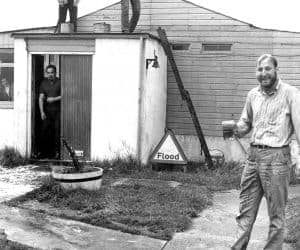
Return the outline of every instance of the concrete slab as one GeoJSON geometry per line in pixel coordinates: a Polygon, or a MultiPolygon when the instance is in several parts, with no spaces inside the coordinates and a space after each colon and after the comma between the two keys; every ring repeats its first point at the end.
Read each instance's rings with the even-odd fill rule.
{"type": "MultiPolygon", "coordinates": [[[[194,219],[192,228],[185,232],[176,234],[173,238],[166,246],[163,250],[196,250],[203,249],[207,250],[212,249],[218,250],[229,249],[235,240],[235,233],[237,228],[235,220],[235,217],[238,212],[239,198],[239,190],[232,190],[227,192],[220,192],[215,194],[214,197],[213,206],[203,211],[198,218],[194,219]]],[[[253,230],[251,238],[247,250],[252,250],[263,249],[267,237],[269,220],[268,217],[265,198],[263,199],[259,211],[253,230]]],[[[289,188],[289,197],[291,198],[300,195],[300,185],[289,188]]],[[[290,245],[285,244],[283,249],[288,250],[293,249],[290,245]]]]}
{"type": "Polygon", "coordinates": [[[33,171],[37,167],[33,165],[28,165],[20,167],[11,169],[4,168],[0,166],[0,202],[6,201],[13,198],[17,197],[31,191],[41,184],[39,180],[41,177],[49,174],[49,172],[41,171],[33,171]]]}
{"type": "MultiPolygon", "coordinates": [[[[0,228],[4,228],[9,240],[16,241],[31,246],[43,249],[70,250],[76,249],[115,250],[120,249],[125,250],[144,249],[155,250],[161,249],[168,250],[215,249],[220,250],[225,249],[229,249],[235,239],[235,234],[236,228],[235,217],[238,212],[239,194],[239,190],[232,190],[227,192],[220,192],[215,194],[213,206],[203,211],[199,217],[193,220],[193,224],[191,229],[185,232],[175,234],[172,240],[168,242],[137,235],[133,235],[112,230],[93,226],[83,223],[59,218],[28,209],[23,209],[10,207],[0,204],[0,228]]],[[[15,170],[8,170],[0,168],[0,202],[16,197],[31,190],[39,185],[35,180],[39,177],[50,173],[33,171],[34,166],[28,166],[15,170]]],[[[259,212],[253,231],[248,250],[262,249],[266,240],[268,228],[268,218],[265,199],[263,200],[259,212]]],[[[289,194],[290,198],[300,196],[300,185],[294,187],[290,187],[289,194]]],[[[126,184],[133,180],[127,179],[120,180],[113,185],[126,184]]],[[[166,185],[175,187],[181,183],[165,182],[166,185]]],[[[292,249],[289,245],[285,245],[283,250],[288,250],[292,249]]]]}
{"type": "MultiPolygon", "coordinates": [[[[9,239],[26,245],[42,249],[71,250],[75,249],[98,250],[128,250],[138,249],[153,250],[157,250],[162,249],[166,241],[135,235],[98,227],[79,222],[68,220],[46,215],[32,210],[10,207],[0,204],[0,228],[3,228],[9,239]]],[[[28,192],[40,185],[39,181],[35,181],[40,177],[49,174],[49,172],[38,172],[33,170],[37,167],[33,165],[26,166],[14,169],[7,169],[0,167],[0,202],[6,201],[19,196],[28,192]]]]}
{"type": "Polygon", "coordinates": [[[15,241],[30,246],[43,249],[70,250],[80,249],[91,250],[121,250],[119,249],[126,250],[142,249],[149,250],[161,250],[166,243],[165,241],[137,235],[133,235],[112,230],[98,227],[75,221],[58,218],[24,209],[10,207],[0,204],[0,225],[5,231],[9,240],[15,241]]]}

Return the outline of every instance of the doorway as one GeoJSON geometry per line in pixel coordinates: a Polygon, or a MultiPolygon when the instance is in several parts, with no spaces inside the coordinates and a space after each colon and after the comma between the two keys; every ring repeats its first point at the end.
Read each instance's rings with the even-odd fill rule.
{"type": "MultiPolygon", "coordinates": [[[[48,64],[52,64],[56,66],[57,70],[57,77],[59,77],[61,82],[61,92],[62,98],[60,104],[61,113],[60,122],[60,138],[64,138],[75,151],[84,160],[90,160],[91,112],[91,96],[92,74],[92,56],[86,55],[80,55],[36,54],[32,56],[32,115],[31,119],[32,123],[31,139],[31,157],[40,159],[42,155],[41,149],[45,146],[42,139],[42,122],[39,107],[39,92],[41,84],[45,76],[45,69],[48,64]]],[[[60,159],[65,160],[70,159],[66,150],[64,149],[60,139],[59,143],[60,147],[60,159]]]]}

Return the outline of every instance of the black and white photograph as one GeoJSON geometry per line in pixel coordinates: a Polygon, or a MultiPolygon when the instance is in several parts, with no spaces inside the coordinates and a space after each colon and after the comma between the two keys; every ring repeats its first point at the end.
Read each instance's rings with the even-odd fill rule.
{"type": "Polygon", "coordinates": [[[0,1],[0,250],[219,250],[300,250],[300,2],[296,0],[279,1],[235,0],[48,0],[0,1]]]}

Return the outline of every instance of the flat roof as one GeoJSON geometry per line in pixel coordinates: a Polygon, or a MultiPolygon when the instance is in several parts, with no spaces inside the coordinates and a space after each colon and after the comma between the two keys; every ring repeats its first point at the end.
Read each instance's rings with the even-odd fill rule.
{"type": "Polygon", "coordinates": [[[15,38],[39,39],[75,39],[73,40],[80,39],[92,39],[101,38],[108,39],[106,38],[122,39],[126,38],[127,39],[141,39],[139,38],[154,39],[158,41],[160,41],[161,40],[157,37],[151,34],[147,33],[114,33],[110,32],[106,33],[100,32],[102,33],[48,33],[23,33],[17,32],[19,33],[12,33],[11,36],[15,38]]]}

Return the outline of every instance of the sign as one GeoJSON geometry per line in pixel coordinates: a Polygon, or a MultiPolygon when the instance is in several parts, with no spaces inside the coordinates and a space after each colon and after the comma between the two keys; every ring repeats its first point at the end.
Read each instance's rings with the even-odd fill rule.
{"type": "Polygon", "coordinates": [[[155,163],[159,163],[178,164],[187,164],[187,160],[185,155],[173,132],[171,130],[167,130],[165,134],[159,143],[154,150],[150,157],[150,162],[155,163]]]}

